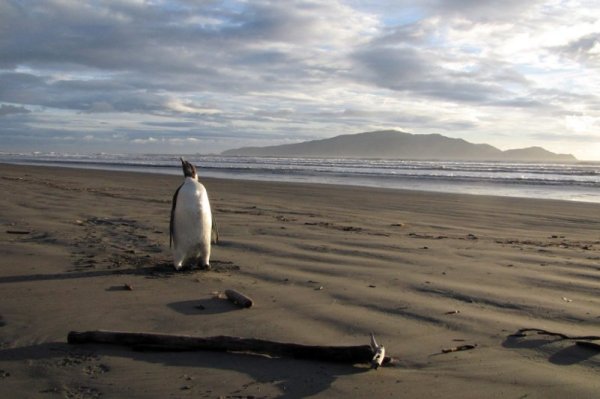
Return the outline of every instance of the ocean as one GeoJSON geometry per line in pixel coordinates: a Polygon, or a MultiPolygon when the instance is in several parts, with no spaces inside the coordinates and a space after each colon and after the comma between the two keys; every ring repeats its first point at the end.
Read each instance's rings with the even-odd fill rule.
{"type": "MultiPolygon", "coordinates": [[[[334,184],[441,192],[552,199],[600,203],[600,162],[583,162],[562,164],[542,163],[427,161],[363,159],[270,158],[266,157],[229,157],[214,155],[189,155],[184,157],[198,166],[200,176],[237,179],[334,184]]],[[[90,155],[47,153],[0,153],[0,162],[5,163],[55,166],[154,173],[178,175],[182,173],[178,156],[161,154],[128,155],[116,154],[94,154],[90,155]]]]}

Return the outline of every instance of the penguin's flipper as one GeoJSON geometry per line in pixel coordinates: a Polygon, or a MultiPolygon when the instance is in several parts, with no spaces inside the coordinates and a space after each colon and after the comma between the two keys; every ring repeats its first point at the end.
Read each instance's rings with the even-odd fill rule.
{"type": "Polygon", "coordinates": [[[175,220],[174,222],[176,204],[179,191],[181,189],[182,185],[180,185],[175,192],[173,196],[170,217],[170,224],[169,228],[170,238],[170,246],[171,248],[174,243],[175,223],[175,220]]]}
{"type": "Polygon", "coordinates": [[[211,242],[214,244],[218,244],[219,242],[219,233],[217,223],[215,218],[213,214],[212,217],[212,221],[211,238],[211,242]]]}

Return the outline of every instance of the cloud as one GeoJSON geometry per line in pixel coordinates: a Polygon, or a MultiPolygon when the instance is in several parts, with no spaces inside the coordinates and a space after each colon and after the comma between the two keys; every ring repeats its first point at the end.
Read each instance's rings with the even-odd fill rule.
{"type": "Polygon", "coordinates": [[[17,114],[27,114],[31,112],[31,111],[24,107],[20,106],[16,106],[4,104],[0,104],[0,117],[17,114]]]}
{"type": "Polygon", "coordinates": [[[525,2],[518,0],[488,0],[484,1],[476,0],[453,0],[449,1],[445,0],[425,0],[426,6],[432,14],[448,17],[448,16],[462,18],[483,23],[502,21],[513,21],[520,15],[524,15],[543,1],[535,0],[525,2]]]}
{"type": "Polygon", "coordinates": [[[138,144],[142,144],[155,143],[159,141],[159,140],[153,137],[149,137],[147,138],[143,138],[145,139],[139,138],[133,139],[132,142],[138,144]]]}
{"type": "Polygon", "coordinates": [[[89,107],[86,111],[88,112],[95,113],[106,113],[115,112],[116,110],[113,105],[105,101],[96,101],[92,103],[91,103],[89,107]]]}
{"type": "Polygon", "coordinates": [[[166,108],[164,104],[165,99],[160,94],[141,91],[136,88],[113,79],[93,79],[89,80],[75,79],[66,79],[49,75],[35,75],[30,73],[14,72],[0,73],[0,101],[62,109],[91,112],[107,112],[111,111],[128,112],[143,111],[148,112],[164,110],[166,108]]]}
{"type": "Polygon", "coordinates": [[[515,71],[507,70],[505,65],[498,62],[495,69],[486,59],[468,67],[456,69],[439,62],[441,55],[436,51],[412,48],[401,44],[393,46],[366,46],[354,54],[358,67],[356,73],[358,79],[362,78],[379,86],[396,91],[403,91],[410,95],[427,97],[459,102],[472,102],[487,105],[500,105],[511,102],[515,105],[514,98],[516,96],[499,83],[509,82],[514,86],[521,86],[527,81],[515,71]]]}
{"type": "Polygon", "coordinates": [[[597,13],[600,9],[596,2],[546,1],[407,0],[371,2],[360,0],[234,1],[130,1],[108,2],[61,0],[0,1],[0,97],[2,122],[1,141],[18,133],[39,144],[59,131],[90,148],[102,138],[102,146],[135,151],[141,144],[162,150],[191,138],[188,144],[209,152],[225,146],[287,142],[397,126],[420,134],[436,131],[512,148],[541,131],[557,135],[577,125],[576,119],[566,122],[569,114],[600,118],[600,96],[594,89],[600,85],[597,13]],[[96,140],[83,140],[89,134],[96,140]]]}
{"type": "Polygon", "coordinates": [[[184,101],[177,99],[172,99],[167,103],[167,107],[172,110],[179,113],[189,114],[206,115],[214,115],[222,112],[216,107],[209,104],[195,104],[191,101],[184,101]]]}
{"type": "Polygon", "coordinates": [[[573,59],[573,60],[587,64],[591,64],[591,66],[600,66],[600,32],[594,32],[578,38],[569,42],[569,43],[563,46],[557,47],[553,49],[563,56],[573,59]]]}
{"type": "Polygon", "coordinates": [[[596,130],[600,127],[600,118],[583,115],[569,115],[565,117],[565,125],[568,130],[578,133],[589,133],[596,130]]]}

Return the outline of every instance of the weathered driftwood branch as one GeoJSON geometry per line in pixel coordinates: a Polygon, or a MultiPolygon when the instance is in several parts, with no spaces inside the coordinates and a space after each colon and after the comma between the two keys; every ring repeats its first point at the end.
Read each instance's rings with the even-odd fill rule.
{"type": "Polygon", "coordinates": [[[371,337],[370,345],[372,350],[374,354],[371,360],[371,368],[376,369],[381,366],[385,359],[385,349],[383,345],[378,344],[373,333],[369,336],[371,337]]]}
{"type": "MultiPolygon", "coordinates": [[[[128,346],[134,349],[169,351],[200,351],[241,352],[263,354],[278,357],[284,357],[356,364],[361,363],[370,363],[374,361],[375,352],[370,345],[348,346],[321,346],[279,342],[257,339],[251,339],[227,336],[199,337],[180,335],[107,331],[99,330],[80,332],[71,331],[68,335],[68,343],[73,344],[98,343],[128,346]]],[[[382,356],[381,363],[386,364],[393,360],[382,356]]]]}
{"type": "Polygon", "coordinates": [[[564,340],[600,340],[600,336],[570,336],[562,333],[554,332],[542,329],[536,328],[521,328],[516,333],[511,335],[513,337],[523,337],[527,336],[527,332],[533,332],[539,335],[545,335],[558,337],[564,340]]]}
{"type": "Polygon", "coordinates": [[[528,332],[532,332],[541,335],[546,335],[556,337],[560,340],[572,340],[576,341],[576,345],[590,349],[593,349],[599,351],[600,349],[600,336],[572,336],[558,332],[554,332],[542,329],[536,328],[521,328],[516,333],[511,335],[511,337],[526,337],[528,332]]]}
{"type": "Polygon", "coordinates": [[[454,347],[448,348],[443,348],[440,353],[449,353],[461,351],[469,350],[477,348],[478,344],[467,344],[458,346],[454,347]]]}
{"type": "Polygon", "coordinates": [[[240,306],[245,308],[249,308],[253,306],[253,300],[249,297],[237,291],[228,289],[225,292],[227,299],[236,304],[240,306]]]}

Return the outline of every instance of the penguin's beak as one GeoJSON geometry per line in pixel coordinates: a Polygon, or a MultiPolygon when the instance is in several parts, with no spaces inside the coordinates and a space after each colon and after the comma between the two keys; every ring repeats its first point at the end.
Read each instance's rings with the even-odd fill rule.
{"type": "Polygon", "coordinates": [[[184,160],[182,156],[180,159],[182,163],[182,167],[183,171],[185,177],[189,177],[196,178],[196,176],[197,176],[195,167],[192,164],[185,160],[184,160]]]}

